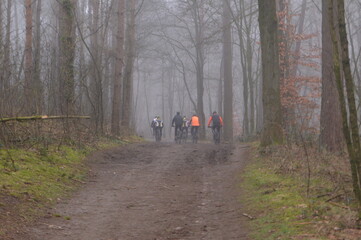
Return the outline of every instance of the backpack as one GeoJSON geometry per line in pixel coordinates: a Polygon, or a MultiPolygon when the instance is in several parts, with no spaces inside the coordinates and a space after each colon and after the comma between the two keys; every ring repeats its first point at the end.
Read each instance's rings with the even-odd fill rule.
{"type": "Polygon", "coordinates": [[[212,122],[213,126],[220,126],[220,116],[216,114],[217,115],[213,115],[212,118],[212,122]]]}

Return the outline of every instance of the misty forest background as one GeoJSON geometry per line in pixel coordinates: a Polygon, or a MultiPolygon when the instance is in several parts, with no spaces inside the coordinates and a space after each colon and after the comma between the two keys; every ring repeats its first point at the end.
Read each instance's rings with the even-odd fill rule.
{"type": "MultiPolygon", "coordinates": [[[[260,26],[266,26],[259,16],[259,2],[255,0],[126,0],[1,0],[0,6],[0,115],[2,122],[0,138],[3,145],[56,134],[63,139],[72,135],[79,138],[84,134],[115,135],[134,133],[151,138],[150,122],[155,115],[160,115],[165,123],[165,137],[171,136],[171,121],[177,110],[188,117],[195,113],[199,115],[203,124],[201,135],[210,134],[204,126],[211,112],[218,111],[225,120],[224,135],[225,140],[239,139],[244,140],[259,136],[267,120],[264,116],[270,108],[264,109],[267,103],[274,105],[272,97],[262,103],[263,83],[272,76],[262,76],[262,68],[260,26]],[[8,118],[34,116],[58,116],[61,120],[37,121],[19,126],[8,118]],[[76,120],[62,119],[65,116],[73,116],[76,120]],[[90,116],[89,120],[80,116],[90,116]]],[[[280,95],[282,116],[279,125],[285,135],[287,142],[297,142],[300,138],[312,140],[331,150],[339,150],[343,148],[341,115],[338,111],[337,91],[333,80],[332,44],[327,8],[328,1],[300,0],[276,0],[278,55],[269,55],[268,63],[278,63],[280,82],[275,85],[280,95]]],[[[355,0],[347,0],[345,6],[352,74],[354,82],[358,115],[360,113],[361,77],[357,67],[360,63],[361,33],[359,27],[361,3],[355,0]]],[[[267,9],[260,17],[273,11],[267,9]]]]}
{"type": "MultiPolygon", "coordinates": [[[[123,0],[47,0],[1,0],[0,7],[0,118],[45,115],[79,115],[90,116],[92,120],[79,120],[91,131],[98,134],[117,134],[133,129],[141,136],[151,137],[149,124],[154,115],[160,115],[165,123],[165,136],[171,135],[171,120],[177,110],[187,117],[196,112],[204,121],[215,110],[225,117],[226,125],[230,125],[229,118],[233,118],[233,136],[245,139],[258,134],[262,128],[262,105],[261,96],[262,86],[260,40],[258,25],[258,3],[254,0],[237,1],[205,0],[199,1],[123,0]],[[230,43],[229,48],[223,46],[226,40],[230,43]],[[231,80],[227,87],[225,76],[231,80]]],[[[278,1],[284,24],[279,27],[285,38],[284,52],[287,56],[290,72],[287,77],[294,81],[290,96],[285,97],[285,101],[289,101],[302,123],[302,128],[319,132],[319,122],[321,99],[321,6],[319,1],[300,0],[296,1],[278,1]],[[304,101],[306,105],[297,104],[304,101]]],[[[361,35],[356,25],[361,5],[356,1],[350,1],[347,7],[348,27],[353,38],[353,65],[358,62],[361,35]]],[[[25,131],[2,126],[2,142],[6,142],[25,131]]]]}

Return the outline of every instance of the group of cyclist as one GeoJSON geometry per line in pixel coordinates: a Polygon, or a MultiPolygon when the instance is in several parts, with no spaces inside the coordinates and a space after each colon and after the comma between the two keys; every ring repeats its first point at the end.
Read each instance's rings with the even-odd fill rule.
{"type": "MultiPolygon", "coordinates": [[[[182,135],[187,136],[188,134],[188,129],[190,128],[193,141],[197,142],[198,134],[198,130],[200,126],[200,121],[199,117],[195,114],[189,119],[185,116],[181,116],[180,112],[177,112],[172,121],[172,125],[175,129],[175,142],[180,141],[180,138],[182,135]]],[[[209,128],[212,128],[213,136],[215,143],[219,142],[219,137],[220,129],[223,125],[223,120],[221,116],[215,111],[210,117],[207,124],[209,128]]],[[[162,120],[157,115],[153,120],[151,124],[153,131],[153,135],[156,136],[157,141],[157,134],[162,136],[162,130],[164,125],[162,120]],[[157,132],[158,129],[158,134],[157,132]]]]}

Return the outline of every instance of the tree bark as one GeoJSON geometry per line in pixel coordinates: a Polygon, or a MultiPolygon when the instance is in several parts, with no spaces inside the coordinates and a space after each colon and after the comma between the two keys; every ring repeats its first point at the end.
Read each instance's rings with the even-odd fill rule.
{"type": "Polygon", "coordinates": [[[205,124],[204,103],[203,99],[204,89],[204,60],[205,62],[204,55],[203,26],[202,1],[196,2],[198,1],[193,0],[193,19],[195,26],[195,37],[196,59],[196,68],[197,90],[197,107],[196,111],[198,116],[200,120],[200,128],[199,135],[201,139],[205,139],[205,124]]]}
{"type": "Polygon", "coordinates": [[[33,91],[34,93],[34,87],[32,79],[33,77],[33,47],[32,49],[33,43],[33,23],[32,0],[25,0],[25,19],[26,27],[25,50],[24,54],[25,58],[24,87],[24,94],[25,98],[24,100],[27,105],[26,112],[27,115],[35,114],[35,105],[34,96],[33,91]]]}
{"type": "Polygon", "coordinates": [[[223,48],[224,70],[224,93],[225,91],[224,98],[224,137],[225,141],[232,142],[233,140],[233,88],[232,65],[232,46],[231,23],[231,17],[229,0],[223,0],[223,48]]]}
{"type": "Polygon", "coordinates": [[[275,1],[265,0],[258,0],[259,12],[259,22],[261,42],[262,62],[263,93],[262,97],[264,115],[263,116],[264,120],[263,129],[261,137],[261,146],[265,147],[274,144],[283,144],[282,115],[280,97],[280,77],[279,62],[278,33],[278,28],[276,12],[276,6],[275,1]]]}
{"type": "Polygon", "coordinates": [[[117,22],[117,28],[115,46],[115,54],[114,52],[115,57],[113,83],[113,90],[112,111],[111,128],[112,132],[116,135],[120,135],[120,123],[122,88],[122,73],[124,62],[124,40],[125,18],[125,0],[119,0],[118,4],[116,16],[117,22]]]}
{"type": "Polygon", "coordinates": [[[74,10],[76,5],[75,2],[77,0],[60,0],[59,3],[60,5],[59,24],[59,75],[60,111],[62,114],[69,115],[73,114],[75,109],[74,108],[75,95],[74,90],[74,69],[75,47],[75,31],[74,10]]]}
{"type": "Polygon", "coordinates": [[[322,84],[321,103],[320,126],[320,137],[321,145],[328,150],[333,152],[342,150],[344,146],[344,139],[342,131],[342,119],[340,109],[339,93],[338,93],[336,84],[335,75],[333,69],[333,48],[331,34],[330,23],[328,13],[328,6],[329,0],[323,0],[322,3],[322,84]]]}
{"type": "Polygon", "coordinates": [[[4,115],[11,115],[11,110],[9,105],[10,103],[9,98],[10,98],[11,66],[10,50],[11,48],[11,20],[12,4],[12,0],[8,0],[7,3],[6,26],[4,50],[3,67],[3,89],[4,93],[3,95],[4,99],[3,106],[2,110],[4,115]]]}
{"type": "Polygon", "coordinates": [[[339,95],[342,118],[343,126],[343,131],[348,151],[351,168],[353,188],[358,206],[358,216],[360,220],[361,218],[361,152],[358,123],[357,120],[357,112],[354,93],[354,85],[351,72],[349,56],[348,55],[348,44],[344,11],[344,0],[338,0],[337,3],[336,12],[334,9],[334,0],[328,0],[328,14],[333,45],[333,67],[339,95]],[[336,31],[336,26],[335,22],[337,22],[338,29],[336,31]],[[346,89],[346,93],[345,95],[344,85],[346,89]],[[345,97],[348,99],[346,103],[345,97]],[[344,81],[342,77],[342,76],[344,76],[344,81]]]}
{"type": "Polygon", "coordinates": [[[132,111],[133,85],[133,73],[134,69],[135,51],[136,31],[135,20],[136,14],[135,16],[136,6],[136,0],[130,0],[129,5],[129,17],[127,29],[126,33],[127,35],[126,40],[127,38],[126,45],[126,62],[124,72],[124,89],[123,94],[124,92],[123,103],[123,111],[121,125],[126,128],[130,129],[131,125],[132,111]]]}
{"type": "Polygon", "coordinates": [[[33,76],[34,90],[35,112],[40,115],[43,111],[44,100],[43,97],[43,85],[41,79],[41,20],[42,4],[42,0],[37,0],[36,5],[35,27],[34,46],[34,65],[33,76]]]}

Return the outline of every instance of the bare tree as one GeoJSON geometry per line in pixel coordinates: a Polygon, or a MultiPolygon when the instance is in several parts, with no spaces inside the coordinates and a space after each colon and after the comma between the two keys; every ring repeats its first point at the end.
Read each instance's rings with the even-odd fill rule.
{"type": "Polygon", "coordinates": [[[278,144],[283,143],[282,116],[280,97],[280,78],[279,65],[278,32],[278,28],[276,12],[276,5],[275,1],[263,0],[258,0],[259,12],[259,23],[261,42],[262,59],[263,97],[264,124],[261,139],[261,146],[268,146],[272,144],[278,144]]]}
{"type": "Polygon", "coordinates": [[[125,17],[125,0],[119,0],[116,14],[117,24],[117,30],[115,40],[115,50],[114,57],[115,55],[114,67],[113,72],[114,70],[113,81],[113,91],[112,108],[111,129],[114,134],[117,135],[120,133],[120,121],[121,101],[122,93],[121,95],[122,85],[122,73],[124,62],[124,39],[125,17]]]}
{"type": "Polygon", "coordinates": [[[358,205],[358,218],[361,219],[361,150],[357,112],[355,99],[354,86],[350,64],[349,52],[346,28],[344,0],[340,0],[336,1],[332,0],[328,0],[328,16],[330,24],[330,28],[333,45],[333,67],[339,95],[343,126],[343,131],[348,151],[351,168],[353,188],[358,205]]]}
{"type": "Polygon", "coordinates": [[[223,0],[223,42],[224,78],[224,93],[225,91],[224,98],[224,137],[226,141],[233,142],[233,87],[232,64],[232,46],[231,23],[231,15],[230,4],[229,0],[223,0]]]}
{"type": "Polygon", "coordinates": [[[331,151],[339,151],[343,149],[342,121],[340,109],[340,105],[333,67],[333,51],[328,12],[328,8],[329,0],[323,0],[322,3],[322,93],[321,100],[322,98],[320,121],[320,136],[321,144],[327,149],[331,151]]]}
{"type": "Polygon", "coordinates": [[[124,95],[123,100],[123,112],[122,116],[121,125],[125,127],[130,128],[130,123],[132,115],[132,109],[133,87],[133,81],[135,53],[136,29],[135,30],[136,6],[136,0],[130,0],[128,3],[128,9],[129,14],[126,35],[126,61],[124,71],[124,87],[123,91],[124,95]]]}
{"type": "Polygon", "coordinates": [[[33,23],[32,0],[25,0],[25,13],[26,27],[25,50],[24,54],[25,56],[25,73],[24,90],[25,102],[27,103],[28,107],[26,108],[27,114],[35,114],[35,106],[33,90],[33,49],[33,23]]]}
{"type": "Polygon", "coordinates": [[[75,109],[74,108],[75,95],[74,90],[74,69],[75,47],[75,20],[74,16],[76,3],[75,0],[59,0],[60,7],[59,20],[59,74],[60,112],[64,114],[70,115],[74,113],[75,109]]]}

